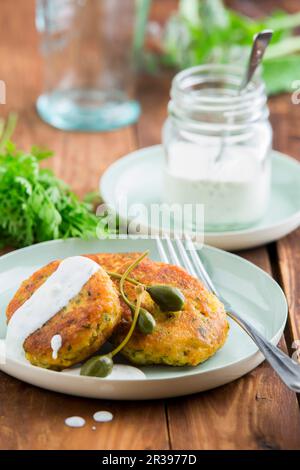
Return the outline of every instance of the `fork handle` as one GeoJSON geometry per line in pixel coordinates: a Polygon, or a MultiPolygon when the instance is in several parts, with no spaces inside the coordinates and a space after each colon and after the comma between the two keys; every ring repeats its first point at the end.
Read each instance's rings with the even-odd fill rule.
{"type": "Polygon", "coordinates": [[[228,315],[231,318],[240,325],[253,340],[266,359],[281,379],[289,388],[298,393],[300,392],[300,365],[294,361],[286,354],[263,337],[257,329],[255,328],[244,319],[240,317],[237,313],[233,311],[229,305],[225,303],[225,308],[228,315]]]}

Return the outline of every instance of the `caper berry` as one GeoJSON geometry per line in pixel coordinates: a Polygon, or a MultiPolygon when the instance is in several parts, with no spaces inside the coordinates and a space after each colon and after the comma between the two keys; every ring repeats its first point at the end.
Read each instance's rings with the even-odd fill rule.
{"type": "Polygon", "coordinates": [[[85,362],[81,368],[80,375],[87,376],[98,377],[103,378],[107,376],[112,372],[113,366],[113,361],[111,357],[107,356],[95,356],[91,358],[86,362],[85,362]]]}
{"type": "Polygon", "coordinates": [[[155,320],[151,313],[146,310],[142,308],[141,308],[139,313],[138,324],[139,330],[144,334],[151,334],[155,328],[156,324],[155,320]]]}
{"type": "Polygon", "coordinates": [[[185,297],[179,289],[175,287],[162,285],[154,285],[146,288],[147,291],[151,297],[153,301],[157,304],[162,311],[177,311],[182,310],[185,301],[185,297]]]}

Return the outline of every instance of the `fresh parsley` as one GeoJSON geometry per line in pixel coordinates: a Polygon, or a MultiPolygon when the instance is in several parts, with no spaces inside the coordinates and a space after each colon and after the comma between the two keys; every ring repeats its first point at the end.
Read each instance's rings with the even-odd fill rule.
{"type": "Polygon", "coordinates": [[[43,241],[69,237],[88,238],[94,238],[101,231],[105,233],[106,229],[104,225],[99,225],[99,218],[93,213],[91,202],[82,202],[78,198],[62,180],[58,179],[50,169],[40,168],[40,162],[46,158],[50,157],[53,153],[33,147],[29,153],[17,149],[14,143],[7,139],[14,128],[15,117],[11,116],[6,127],[1,121],[2,137],[0,144],[0,245],[7,246],[20,247],[43,241]]]}

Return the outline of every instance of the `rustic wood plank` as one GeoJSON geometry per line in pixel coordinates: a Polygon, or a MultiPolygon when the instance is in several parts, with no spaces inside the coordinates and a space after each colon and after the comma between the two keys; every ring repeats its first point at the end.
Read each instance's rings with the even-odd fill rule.
{"type": "MultiPolygon", "coordinates": [[[[300,238],[300,228],[288,236],[277,242],[275,250],[275,256],[277,252],[275,263],[279,263],[279,269],[278,276],[286,294],[289,306],[289,315],[287,327],[285,333],[288,348],[291,354],[294,350],[293,343],[300,339],[300,283],[299,268],[300,254],[299,250],[300,238]]],[[[292,103],[290,95],[286,94],[275,97],[270,101],[271,119],[274,132],[274,148],[300,160],[300,152],[299,148],[300,136],[299,130],[300,121],[299,106],[292,103]]],[[[242,2],[239,0],[234,0],[229,2],[231,6],[239,8],[245,13],[256,16],[261,16],[275,9],[273,0],[264,0],[254,5],[251,1],[242,2]]],[[[294,0],[284,0],[275,6],[291,13],[299,11],[299,3],[294,0]]]]}
{"type": "Polygon", "coordinates": [[[144,402],[112,402],[100,400],[92,400],[68,396],[50,392],[33,387],[0,373],[0,449],[35,450],[55,450],[102,449],[106,450],[149,449],[168,449],[168,441],[164,421],[162,401],[144,402]],[[87,423],[84,428],[72,429],[64,425],[64,418],[75,415],[85,417],[87,423]],[[101,410],[111,411],[114,415],[114,420],[108,423],[95,423],[92,418],[93,414],[101,410]],[[97,430],[92,430],[95,425],[97,430]]]}
{"type": "MultiPolygon", "coordinates": [[[[164,404],[162,401],[129,403],[125,402],[111,402],[70,397],[50,392],[33,387],[0,373],[0,449],[167,449],[169,445],[164,404]],[[96,425],[96,430],[92,431],[92,414],[100,409],[113,411],[115,419],[110,423],[96,425]],[[65,417],[79,415],[87,419],[87,426],[78,430],[69,428],[64,425],[65,417]]],[[[130,128],[104,134],[64,133],[52,128],[41,121],[35,112],[34,103],[38,93],[41,89],[41,64],[37,48],[37,36],[34,30],[34,0],[19,0],[15,2],[5,0],[1,1],[0,36],[1,78],[7,83],[7,104],[1,110],[3,115],[7,115],[10,110],[19,111],[19,123],[14,138],[21,147],[28,148],[33,144],[41,145],[55,150],[56,156],[47,163],[81,195],[87,191],[96,189],[100,175],[108,165],[124,154],[134,149],[136,145],[135,132],[130,128]],[[24,28],[24,18],[26,18],[26,28],[24,28]],[[18,9],[14,8],[18,2],[18,9]]]]}

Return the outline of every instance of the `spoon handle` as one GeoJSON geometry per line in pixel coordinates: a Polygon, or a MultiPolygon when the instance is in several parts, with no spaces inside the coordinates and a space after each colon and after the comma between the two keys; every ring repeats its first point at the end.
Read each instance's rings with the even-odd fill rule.
{"type": "Polygon", "coordinates": [[[273,34],[273,30],[263,30],[255,35],[253,40],[253,44],[249,61],[247,69],[247,72],[244,77],[239,88],[239,94],[246,88],[248,84],[251,80],[257,68],[260,64],[262,60],[267,47],[271,39],[273,34]]]}

